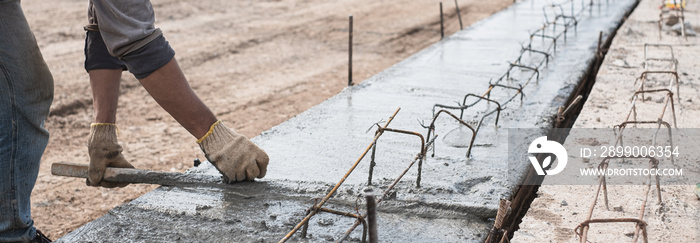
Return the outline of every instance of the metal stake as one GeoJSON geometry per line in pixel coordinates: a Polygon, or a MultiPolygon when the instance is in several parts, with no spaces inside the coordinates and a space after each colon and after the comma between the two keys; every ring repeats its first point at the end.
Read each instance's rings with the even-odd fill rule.
{"type": "Polygon", "coordinates": [[[353,85],[352,80],[352,58],[353,48],[352,50],[353,44],[353,15],[349,15],[349,43],[348,48],[349,52],[348,61],[348,86],[352,86],[353,85]]]}
{"type": "Polygon", "coordinates": [[[377,243],[378,241],[377,225],[376,208],[376,202],[373,194],[373,190],[370,188],[366,188],[364,191],[367,207],[367,219],[369,231],[369,243],[377,243]]]}
{"type": "Polygon", "coordinates": [[[444,37],[444,25],[443,10],[443,6],[441,1],[439,5],[440,7],[440,19],[441,35],[441,41],[444,37]]]}
{"type": "Polygon", "coordinates": [[[460,30],[463,30],[463,24],[460,11],[457,0],[454,0],[455,4],[456,10],[458,17],[460,25],[460,30]]]}

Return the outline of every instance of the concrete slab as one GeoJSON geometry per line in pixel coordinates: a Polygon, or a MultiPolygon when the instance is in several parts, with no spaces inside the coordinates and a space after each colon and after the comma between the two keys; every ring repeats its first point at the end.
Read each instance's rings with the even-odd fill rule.
{"type": "MultiPolygon", "coordinates": [[[[697,135],[682,140],[683,133],[697,133],[700,123],[697,119],[700,115],[700,86],[698,82],[700,75],[699,63],[697,58],[700,53],[700,40],[696,37],[682,38],[669,32],[665,26],[660,40],[657,22],[659,15],[659,1],[643,0],[618,32],[600,69],[595,85],[575,124],[573,129],[608,129],[625,121],[630,108],[631,99],[639,84],[634,82],[644,70],[644,43],[673,45],[674,54],[678,61],[678,70],[680,77],[680,93],[674,95],[674,102],[680,96],[680,102],[675,104],[678,128],[673,130],[675,143],[685,142],[682,146],[690,149],[681,150],[681,157],[697,152],[697,135]]],[[[538,191],[538,198],[534,200],[512,241],[517,242],[580,242],[581,238],[575,234],[574,229],[587,218],[598,185],[552,185],[555,177],[547,177],[538,191]]],[[[695,186],[700,180],[679,183],[670,178],[662,178],[660,202],[655,196],[658,191],[652,186],[643,215],[647,225],[649,242],[700,242],[700,201],[693,191],[695,186]]],[[[606,209],[601,195],[593,211],[593,218],[639,218],[641,204],[644,199],[644,186],[637,183],[633,185],[608,185],[610,204],[610,209],[606,209]]],[[[633,242],[635,223],[609,223],[605,224],[591,224],[587,240],[591,242],[633,242]]],[[[663,98],[658,95],[649,95],[644,103],[640,102],[637,120],[655,120],[659,117],[663,98]]],[[[688,161],[675,161],[675,165],[682,165],[685,174],[698,174],[700,167],[696,155],[688,161]]],[[[685,17],[694,27],[698,25],[697,1],[685,13],[685,17]]],[[[648,90],[669,80],[669,76],[654,76],[646,88],[648,90]]],[[[662,119],[672,124],[672,113],[668,110],[662,119]]],[[[670,167],[668,159],[659,161],[670,167]]],[[[653,55],[666,54],[657,50],[653,55]]]]}
{"type": "MultiPolygon", "coordinates": [[[[522,1],[430,47],[356,86],[347,89],[319,105],[252,139],[269,153],[271,160],[266,178],[252,183],[239,183],[214,187],[161,187],[129,203],[113,209],[106,215],[65,236],[58,242],[121,241],[190,241],[221,242],[278,241],[302,219],[315,198],[324,196],[341,178],[370,143],[375,133],[366,131],[376,123],[386,119],[399,107],[403,108],[388,127],[426,133],[418,121],[431,122],[433,105],[437,103],[451,105],[468,93],[483,94],[488,88],[488,79],[497,78],[508,69],[507,61],[514,61],[520,54],[520,44],[529,41],[529,32],[541,28],[543,20],[542,9],[550,1],[522,1]]],[[[541,128],[544,135],[553,125],[552,117],[570,96],[593,60],[599,32],[611,33],[634,4],[634,0],[617,0],[594,7],[578,19],[577,33],[568,33],[567,42],[557,44],[557,53],[537,82],[533,81],[524,88],[525,100],[510,102],[501,114],[498,127],[494,126],[494,116],[487,118],[477,135],[471,158],[464,156],[467,150],[459,141],[468,140],[455,121],[443,117],[437,124],[436,156],[425,159],[423,164],[421,188],[415,188],[416,168],[412,168],[395,189],[396,193],[379,206],[379,236],[383,241],[410,242],[450,242],[483,241],[495,215],[499,198],[510,198],[514,186],[506,184],[507,128],[541,128]]],[[[386,134],[378,140],[374,185],[383,189],[404,169],[420,150],[419,139],[401,134],[386,134]]],[[[357,195],[366,185],[369,160],[365,159],[347,179],[326,207],[354,213],[357,195]]],[[[336,240],[353,224],[355,220],[327,214],[319,214],[312,219],[308,238],[302,239],[296,234],[292,241],[315,241],[336,240]]],[[[465,120],[473,124],[481,118],[484,110],[495,108],[483,102],[466,111],[465,120]]],[[[515,92],[494,92],[490,98],[503,101],[513,96],[515,92]]],[[[513,71],[514,82],[527,77],[532,73],[513,71]]],[[[198,168],[198,173],[217,174],[213,168],[198,168]]],[[[359,241],[361,230],[354,230],[349,239],[359,241]]],[[[537,62],[535,55],[525,56],[524,62],[537,62]]],[[[515,171],[520,177],[525,171],[515,171]]]]}

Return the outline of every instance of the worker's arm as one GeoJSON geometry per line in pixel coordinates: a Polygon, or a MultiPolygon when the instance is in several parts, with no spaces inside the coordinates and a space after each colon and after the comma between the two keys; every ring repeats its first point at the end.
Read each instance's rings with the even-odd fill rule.
{"type": "MultiPolygon", "coordinates": [[[[100,35],[101,39],[92,43],[86,43],[86,58],[100,61],[107,58],[93,58],[87,53],[91,46],[99,46],[120,59],[130,72],[135,75],[142,85],[156,101],[161,106],[189,132],[194,136],[207,157],[224,176],[227,181],[253,180],[255,178],[261,178],[265,175],[268,158],[267,154],[248,139],[223,125],[194,93],[174,58],[174,52],[160,32],[153,28],[153,10],[148,0],[111,1],[100,0],[92,0],[90,14],[94,20],[100,35]]],[[[94,92],[114,83],[94,79],[100,75],[90,76],[94,92]]],[[[116,100],[109,95],[95,94],[96,103],[112,103],[116,108],[116,100]]],[[[109,110],[110,105],[100,105],[94,109],[106,109],[96,111],[96,115],[105,113],[107,117],[117,109],[109,110]]],[[[86,59],[86,70],[90,66],[101,66],[88,64],[86,59]]]]}
{"type": "MultiPolygon", "coordinates": [[[[95,123],[91,124],[88,142],[88,150],[90,158],[89,175],[86,184],[92,186],[115,187],[122,187],[128,185],[123,183],[114,183],[101,181],[106,167],[135,168],[129,163],[128,163],[122,154],[122,148],[117,141],[117,136],[118,130],[116,126],[116,113],[118,101],[119,87],[122,69],[99,69],[89,70],[89,74],[93,97],[93,106],[95,119],[95,123]]],[[[89,59],[91,63],[96,63],[89,59]]],[[[102,68],[110,66],[107,65],[102,68]]]]}
{"type": "Polygon", "coordinates": [[[196,138],[202,138],[208,132],[210,127],[217,119],[207,106],[198,98],[191,88],[174,57],[172,60],[148,76],[139,80],[142,85],[160,106],[164,109],[188,131],[196,138]]]}
{"type": "Polygon", "coordinates": [[[170,62],[143,79],[139,79],[142,85],[157,102],[162,107],[198,140],[197,141],[207,158],[225,177],[226,181],[234,181],[251,180],[264,177],[269,159],[266,153],[244,136],[236,133],[220,122],[203,102],[198,98],[189,85],[174,57],[170,62]]]}

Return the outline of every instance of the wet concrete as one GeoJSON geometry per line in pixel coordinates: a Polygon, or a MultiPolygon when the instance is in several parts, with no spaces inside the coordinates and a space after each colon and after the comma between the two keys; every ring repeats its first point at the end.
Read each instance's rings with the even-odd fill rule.
{"type": "MultiPolygon", "coordinates": [[[[129,203],[113,209],[106,215],[67,235],[58,241],[68,242],[105,241],[166,241],[227,242],[278,241],[302,219],[316,197],[323,197],[342,177],[371,142],[375,129],[366,132],[375,123],[386,120],[400,106],[400,111],[389,127],[427,134],[419,122],[431,123],[433,104],[453,105],[468,93],[483,94],[488,88],[488,79],[500,77],[508,68],[507,61],[513,61],[519,56],[520,44],[529,41],[529,32],[541,27],[543,22],[542,7],[547,1],[522,1],[437,43],[358,85],[347,89],[319,105],[261,134],[253,140],[268,152],[271,161],[266,178],[252,183],[199,187],[161,187],[129,203]]],[[[533,81],[524,88],[525,97],[522,103],[517,99],[509,103],[501,114],[498,127],[494,126],[494,116],[487,118],[477,135],[471,157],[467,160],[465,143],[469,138],[454,120],[445,116],[436,122],[436,157],[428,157],[423,164],[421,188],[416,188],[417,168],[413,166],[396,187],[396,192],[378,206],[379,237],[382,241],[411,242],[450,242],[483,241],[495,215],[499,199],[511,197],[514,186],[507,184],[506,176],[521,177],[526,168],[507,169],[507,128],[541,128],[544,135],[553,125],[552,117],[581,80],[593,59],[599,32],[611,33],[634,2],[619,0],[595,6],[580,17],[576,33],[569,33],[567,43],[558,43],[555,58],[541,73],[539,82],[533,81]]],[[[420,150],[420,139],[402,134],[385,133],[378,141],[373,181],[375,187],[386,188],[408,165],[420,150]]],[[[325,207],[354,213],[356,199],[367,182],[370,158],[365,158],[325,207]]],[[[308,239],[301,239],[297,233],[292,241],[335,241],[354,223],[353,219],[320,213],[311,219],[308,239]]],[[[475,124],[486,110],[495,108],[483,102],[465,111],[465,121],[475,124]]],[[[506,100],[515,95],[513,91],[493,92],[491,99],[506,100]]],[[[515,70],[512,76],[517,80],[529,77],[532,73],[515,70]]],[[[216,170],[205,165],[197,173],[216,175],[216,170]]],[[[355,242],[360,238],[362,230],[358,227],[349,238],[355,242]]],[[[537,57],[527,55],[523,60],[538,62],[537,57]]]]}

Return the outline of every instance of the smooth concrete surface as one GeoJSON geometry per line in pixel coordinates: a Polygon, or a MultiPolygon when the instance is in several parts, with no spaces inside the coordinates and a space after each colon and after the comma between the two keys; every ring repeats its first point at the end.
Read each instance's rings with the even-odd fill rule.
{"type": "MultiPolygon", "coordinates": [[[[267,176],[259,181],[212,187],[161,187],[129,203],[113,209],[106,215],[65,236],[58,242],[123,241],[143,242],[160,241],[206,242],[269,242],[281,240],[303,217],[315,198],[323,197],[341,178],[371,142],[375,129],[368,131],[375,123],[386,121],[397,108],[402,108],[388,128],[414,131],[426,135],[427,131],[419,122],[431,123],[433,104],[453,105],[468,93],[483,94],[488,88],[489,79],[497,80],[520,54],[520,44],[529,42],[529,33],[541,27],[544,21],[542,7],[551,1],[522,1],[439,42],[354,87],[349,87],[339,94],[252,139],[269,153],[270,159],[267,176]]],[[[434,157],[428,156],[423,164],[421,189],[416,187],[417,166],[412,167],[395,189],[395,193],[378,206],[379,240],[386,242],[460,242],[483,241],[495,215],[499,198],[510,198],[515,187],[506,183],[506,176],[522,176],[526,168],[507,169],[507,128],[541,128],[544,135],[551,128],[556,111],[568,98],[585,73],[594,57],[599,32],[610,33],[619,25],[624,15],[634,4],[634,0],[614,0],[597,5],[578,18],[577,32],[569,32],[566,42],[559,41],[554,59],[541,72],[539,82],[534,80],[524,88],[525,98],[521,103],[517,98],[502,111],[498,127],[494,126],[494,116],[487,118],[477,135],[471,158],[466,159],[468,133],[451,118],[444,116],[436,123],[437,138],[434,157]]],[[[378,140],[373,185],[384,190],[408,165],[420,149],[419,138],[402,134],[386,133],[378,140]]],[[[367,182],[369,159],[368,155],[324,207],[355,213],[355,201],[367,182]]],[[[306,240],[297,233],[291,241],[335,241],[354,223],[354,219],[321,213],[311,219],[306,240]]],[[[482,102],[465,112],[464,120],[475,125],[486,109],[491,110],[495,107],[482,102]]],[[[529,76],[532,72],[513,70],[510,86],[529,76]]],[[[491,99],[506,100],[514,95],[513,91],[493,91],[491,99]]],[[[217,174],[216,170],[204,164],[195,173],[217,174]]],[[[350,235],[350,240],[358,241],[363,231],[359,228],[350,235]]],[[[537,55],[525,55],[523,62],[539,62],[537,55]]]]}

